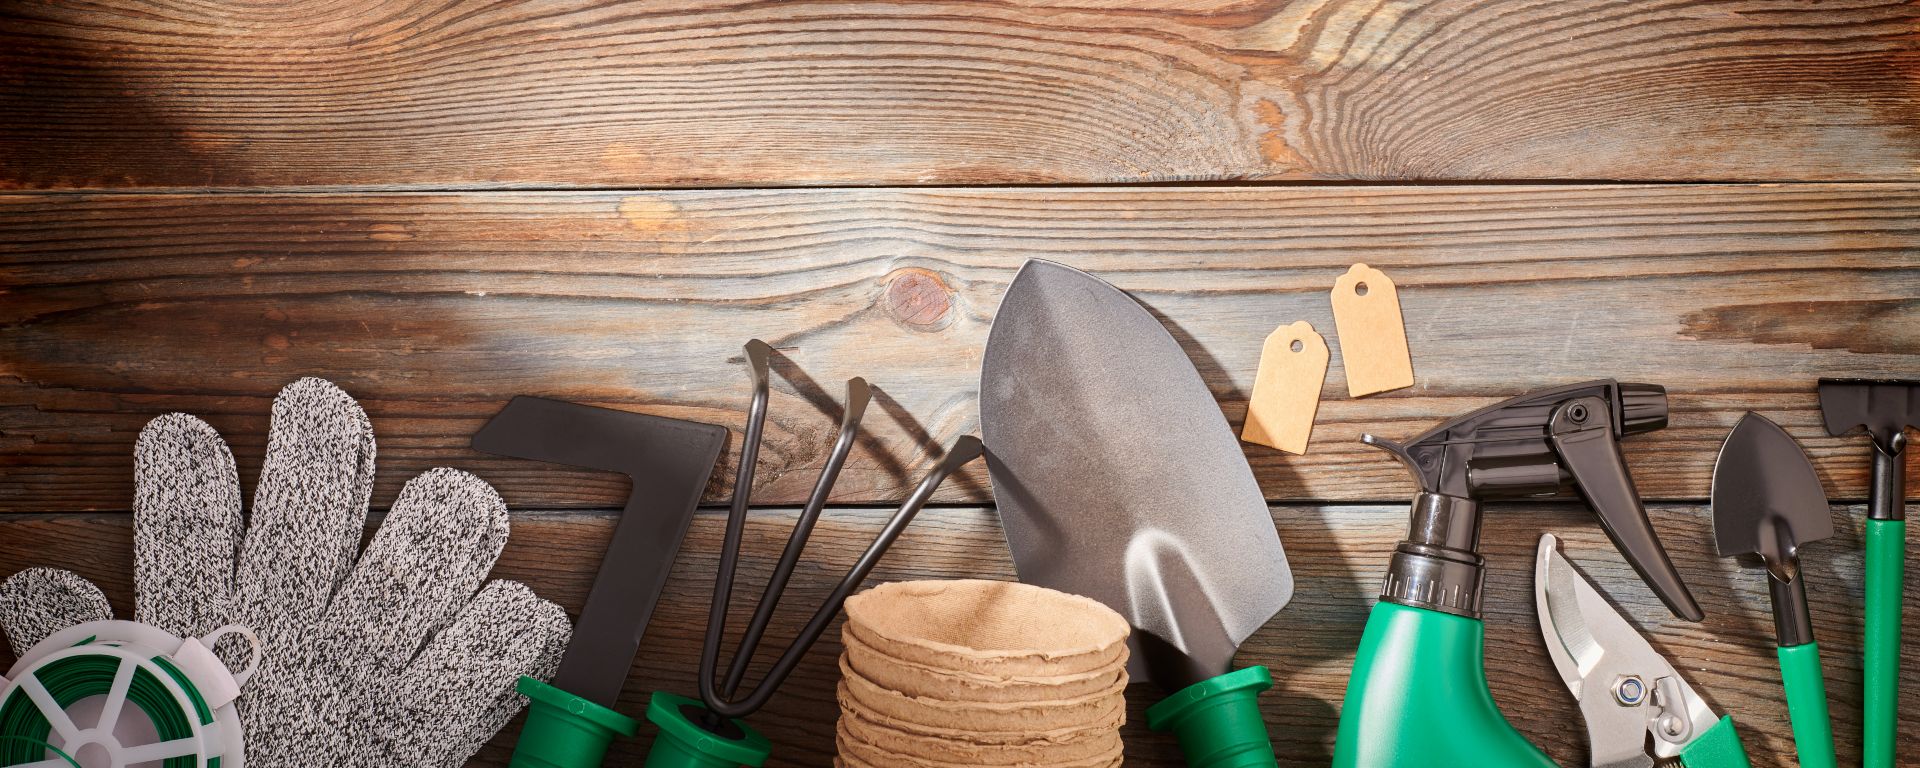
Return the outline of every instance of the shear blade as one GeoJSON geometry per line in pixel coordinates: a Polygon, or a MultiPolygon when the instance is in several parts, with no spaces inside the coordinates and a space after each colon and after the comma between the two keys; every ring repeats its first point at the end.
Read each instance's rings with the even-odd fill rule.
{"type": "Polygon", "coordinates": [[[1559,539],[1546,533],[1538,544],[1535,573],[1536,607],[1547,649],[1562,679],[1579,704],[1588,734],[1592,766],[1599,768],[1652,768],[1656,758],[1674,757],[1682,746],[1715,721],[1711,712],[1673,668],[1560,552],[1559,539]],[[1689,730],[1678,739],[1652,739],[1653,749],[1648,750],[1650,725],[1663,711],[1681,715],[1689,730]],[[1654,695],[1663,682],[1678,701],[1661,701],[1654,695]]]}

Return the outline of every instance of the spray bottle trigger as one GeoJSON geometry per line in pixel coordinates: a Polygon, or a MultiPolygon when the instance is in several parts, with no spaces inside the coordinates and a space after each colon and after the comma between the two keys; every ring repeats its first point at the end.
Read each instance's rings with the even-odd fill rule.
{"type": "Polygon", "coordinates": [[[1705,614],[1689,591],[1655,533],[1623,458],[1604,399],[1588,396],[1561,403],[1554,411],[1549,422],[1550,444],[1573,479],[1579,493],[1596,512],[1602,527],[1626,560],[1674,614],[1689,621],[1701,621],[1705,614]]]}

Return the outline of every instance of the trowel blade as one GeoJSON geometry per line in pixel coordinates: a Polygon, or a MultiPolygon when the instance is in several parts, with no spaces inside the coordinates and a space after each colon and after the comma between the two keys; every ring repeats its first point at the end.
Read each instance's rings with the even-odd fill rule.
{"type": "Polygon", "coordinates": [[[1713,473],[1711,499],[1716,547],[1721,557],[1756,553],[1768,558],[1770,567],[1783,558],[1790,561],[1799,546],[1832,536],[1834,532],[1829,506],[1816,472],[1797,442],[1775,423],[1751,411],[1742,418],[1723,443],[1713,473]]]}
{"type": "Polygon", "coordinates": [[[1219,406],[1182,348],[1163,325],[1131,296],[1095,277],[1058,263],[1029,260],[1008,288],[996,316],[983,359],[980,410],[996,502],[1022,581],[1098,599],[1128,618],[1134,627],[1131,672],[1134,680],[1151,679],[1172,690],[1229,671],[1235,650],[1289,601],[1294,583],[1265,499],[1219,406]]]}

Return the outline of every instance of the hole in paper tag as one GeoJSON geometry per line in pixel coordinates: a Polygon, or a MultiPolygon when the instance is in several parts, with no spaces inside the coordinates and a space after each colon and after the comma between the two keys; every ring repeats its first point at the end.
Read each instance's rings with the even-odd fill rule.
{"type": "Polygon", "coordinates": [[[1305,321],[1298,321],[1274,331],[1265,341],[1241,439],[1296,454],[1305,454],[1329,360],[1329,351],[1324,338],[1305,321]]]}
{"type": "Polygon", "coordinates": [[[1356,264],[1337,280],[1331,296],[1337,332],[1343,349],[1343,364],[1350,396],[1357,397],[1412,386],[1413,375],[1403,319],[1394,284],[1382,271],[1363,264],[1356,264]]]}

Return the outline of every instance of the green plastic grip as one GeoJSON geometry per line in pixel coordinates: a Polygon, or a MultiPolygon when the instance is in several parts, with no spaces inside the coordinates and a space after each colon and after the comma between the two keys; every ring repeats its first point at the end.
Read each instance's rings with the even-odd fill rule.
{"type": "Polygon", "coordinates": [[[1893,768],[1901,642],[1905,546],[1905,520],[1868,519],[1866,523],[1863,743],[1863,764],[1865,768],[1893,768]]]}
{"type": "Polygon", "coordinates": [[[1801,645],[1779,647],[1778,654],[1789,717],[1801,768],[1835,768],[1836,761],[1817,642],[1801,645]]]}
{"type": "Polygon", "coordinates": [[[1686,768],[1750,768],[1749,759],[1737,734],[1731,717],[1723,716],[1718,723],[1696,738],[1679,752],[1681,761],[1686,768]]]}
{"type": "Polygon", "coordinates": [[[1258,694],[1272,686],[1272,679],[1266,666],[1251,666],[1190,685],[1151,707],[1145,713],[1150,730],[1174,732],[1189,766],[1196,768],[1270,768],[1277,765],[1270,737],[1258,706],[1258,694]]]}
{"type": "Polygon", "coordinates": [[[654,692],[649,702],[647,719],[661,729],[644,762],[644,768],[735,768],[739,766],[759,767],[770,757],[771,745],[768,739],[739,719],[730,719],[731,734],[714,733],[694,721],[689,715],[708,712],[699,700],[663,692],[654,692]]]}
{"type": "Polygon", "coordinates": [[[574,695],[534,678],[521,676],[515,690],[530,700],[526,719],[510,763],[511,768],[596,768],[601,765],[608,747],[615,736],[634,736],[639,726],[635,720],[599,704],[574,695]]]}

